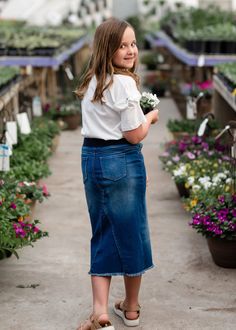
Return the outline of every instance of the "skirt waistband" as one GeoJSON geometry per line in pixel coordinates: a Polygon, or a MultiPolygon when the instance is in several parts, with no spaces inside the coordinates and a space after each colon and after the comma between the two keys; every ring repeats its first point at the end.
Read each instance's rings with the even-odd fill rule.
{"type": "Polygon", "coordinates": [[[90,147],[102,147],[115,145],[126,144],[131,145],[131,143],[130,143],[124,138],[117,140],[106,140],[95,138],[84,138],[83,146],[90,147]]]}

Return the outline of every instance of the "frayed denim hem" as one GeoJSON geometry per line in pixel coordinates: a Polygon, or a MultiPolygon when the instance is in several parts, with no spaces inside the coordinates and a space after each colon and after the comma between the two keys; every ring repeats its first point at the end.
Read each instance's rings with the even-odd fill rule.
{"type": "Polygon", "coordinates": [[[143,275],[146,271],[151,269],[155,267],[155,265],[153,265],[149,267],[142,271],[138,273],[133,274],[121,273],[108,273],[100,274],[96,273],[88,272],[89,275],[94,276],[99,276],[103,277],[108,276],[125,276],[132,277],[139,276],[143,275]]]}

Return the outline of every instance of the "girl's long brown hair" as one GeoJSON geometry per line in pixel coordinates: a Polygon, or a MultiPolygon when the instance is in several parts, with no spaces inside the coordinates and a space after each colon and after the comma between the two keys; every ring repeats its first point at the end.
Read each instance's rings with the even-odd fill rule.
{"type": "Polygon", "coordinates": [[[95,74],[97,80],[97,84],[92,101],[102,102],[103,93],[113,82],[113,74],[122,74],[131,76],[136,82],[137,86],[139,85],[139,77],[134,72],[138,63],[134,63],[134,66],[129,70],[123,70],[119,68],[114,67],[112,63],[112,59],[115,53],[120,46],[122,39],[123,34],[127,27],[131,27],[132,28],[128,22],[114,18],[112,18],[105,21],[97,27],[94,37],[92,54],[86,71],[82,82],[77,89],[76,92],[77,96],[82,99],[87,90],[90,81],[95,74]],[[111,78],[109,82],[106,81],[108,74],[111,78]]]}

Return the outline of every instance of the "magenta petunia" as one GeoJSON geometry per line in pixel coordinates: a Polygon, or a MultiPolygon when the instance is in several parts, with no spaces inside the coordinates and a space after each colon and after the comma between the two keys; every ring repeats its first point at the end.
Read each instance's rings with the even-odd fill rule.
{"type": "Polygon", "coordinates": [[[15,203],[11,203],[10,206],[10,208],[15,209],[17,208],[15,207],[17,207],[15,203]]]}

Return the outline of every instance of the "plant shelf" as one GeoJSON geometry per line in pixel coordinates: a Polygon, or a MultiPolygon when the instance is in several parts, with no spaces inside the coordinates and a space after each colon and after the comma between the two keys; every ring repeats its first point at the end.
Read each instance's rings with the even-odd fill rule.
{"type": "Polygon", "coordinates": [[[67,49],[58,55],[54,57],[42,56],[1,56],[0,59],[0,66],[18,66],[23,67],[27,66],[38,67],[46,67],[57,68],[68,59],[71,55],[75,53],[79,50],[87,43],[89,43],[88,38],[87,36],[83,36],[76,42],[71,45],[71,47],[67,49]]]}
{"type": "Polygon", "coordinates": [[[227,103],[231,106],[234,111],[236,111],[236,96],[233,96],[228,90],[224,84],[221,80],[220,78],[215,75],[214,74],[213,79],[214,87],[217,92],[222,96],[227,103]]]}
{"type": "Polygon", "coordinates": [[[217,55],[194,54],[189,52],[175,43],[164,31],[158,31],[155,36],[146,37],[148,41],[150,41],[152,48],[163,46],[169,49],[170,52],[177,58],[184,63],[190,66],[199,66],[197,67],[206,66],[214,66],[221,63],[232,62],[236,62],[236,55],[221,55],[217,54],[217,55]]]}

